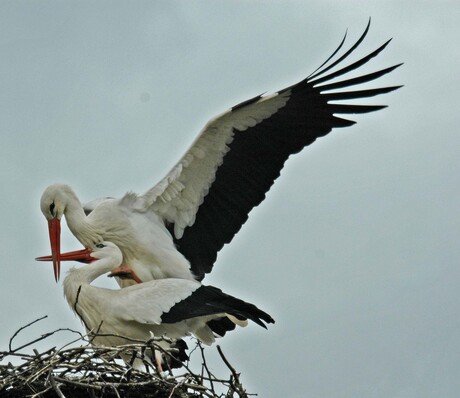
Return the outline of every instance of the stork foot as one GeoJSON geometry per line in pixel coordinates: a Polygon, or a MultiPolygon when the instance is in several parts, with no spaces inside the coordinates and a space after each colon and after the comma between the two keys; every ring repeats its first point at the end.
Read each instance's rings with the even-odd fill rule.
{"type": "Polygon", "coordinates": [[[129,267],[125,265],[120,265],[119,267],[115,269],[110,273],[107,275],[110,277],[117,277],[121,279],[128,280],[132,280],[139,284],[139,283],[143,283],[142,282],[135,272],[129,267]]]}

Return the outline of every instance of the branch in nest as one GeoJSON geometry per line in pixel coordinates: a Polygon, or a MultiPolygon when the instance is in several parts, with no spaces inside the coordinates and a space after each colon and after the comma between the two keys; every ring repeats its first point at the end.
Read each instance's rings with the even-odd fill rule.
{"type": "MultiPolygon", "coordinates": [[[[105,397],[150,396],[161,398],[210,397],[234,397],[247,398],[248,396],[240,381],[240,376],[224,355],[220,347],[217,347],[219,354],[231,373],[228,379],[218,378],[212,374],[207,363],[203,347],[197,343],[201,353],[201,375],[191,369],[190,362],[184,363],[185,373],[174,376],[172,372],[159,374],[143,353],[149,349],[159,350],[165,355],[171,355],[157,344],[158,339],[153,338],[146,342],[130,339],[132,344],[116,347],[93,347],[88,343],[92,336],[83,335],[75,330],[62,328],[45,334],[17,348],[13,348],[13,340],[25,329],[47,317],[42,317],[18,329],[10,339],[7,351],[0,351],[0,396],[11,398],[27,396],[34,397],[43,397],[51,391],[60,398],[68,398],[84,396],[105,397]],[[33,348],[31,353],[20,351],[55,334],[60,331],[68,331],[79,334],[79,338],[72,341],[60,348],[54,347],[41,352],[33,348]],[[145,366],[145,371],[138,370],[121,360],[121,356],[141,360],[145,366]],[[17,361],[18,356],[23,361],[19,364],[5,363],[13,358],[17,361]],[[77,343],[83,343],[83,346],[72,346],[77,343]]],[[[195,350],[191,350],[190,357],[195,350]]]]}

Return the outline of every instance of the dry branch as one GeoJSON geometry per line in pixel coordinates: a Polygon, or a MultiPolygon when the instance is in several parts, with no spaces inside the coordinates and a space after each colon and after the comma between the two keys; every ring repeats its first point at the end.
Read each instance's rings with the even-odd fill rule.
{"type": "Polygon", "coordinates": [[[203,347],[197,343],[201,356],[201,372],[193,372],[189,362],[185,363],[180,374],[174,375],[172,371],[159,374],[143,354],[147,349],[161,350],[164,355],[169,355],[152,339],[146,342],[133,340],[131,344],[120,347],[93,347],[89,344],[88,337],[71,329],[59,329],[45,334],[19,347],[13,348],[13,343],[18,334],[35,323],[46,317],[42,317],[18,329],[11,338],[6,351],[0,351],[0,395],[5,398],[28,397],[34,398],[43,397],[71,398],[76,397],[105,397],[109,398],[136,397],[175,398],[198,397],[249,397],[239,380],[239,376],[218,347],[219,354],[231,373],[228,379],[218,378],[212,374],[206,360],[203,347]],[[78,337],[61,348],[52,347],[42,352],[30,347],[40,341],[48,339],[61,330],[77,333],[78,337]],[[119,359],[123,356],[132,358],[131,365],[136,357],[144,362],[145,370],[136,369],[119,359]],[[32,352],[23,351],[28,347],[32,352]]]}

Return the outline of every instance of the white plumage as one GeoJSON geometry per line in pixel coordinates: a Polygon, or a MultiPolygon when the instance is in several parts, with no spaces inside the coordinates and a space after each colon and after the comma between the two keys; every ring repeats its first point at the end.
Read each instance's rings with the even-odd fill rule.
{"type": "MultiPolygon", "coordinates": [[[[397,65],[357,77],[336,81],[337,78],[361,67],[381,52],[389,41],[357,61],[334,71],[362,42],[369,29],[369,24],[358,41],[340,56],[338,55],[345,38],[331,56],[312,74],[300,82],[271,95],[254,97],[232,108],[209,122],[204,128],[182,158],[161,181],[142,195],[128,193],[123,198],[93,201],[85,210],[69,185],[56,184],[47,188],[41,197],[41,209],[49,223],[49,227],[55,277],[59,278],[60,244],[60,220],[64,215],[71,231],[85,247],[90,248],[104,240],[112,241],[121,249],[124,262],[144,281],[164,278],[201,279],[211,270],[221,248],[232,240],[247,219],[250,211],[261,202],[279,174],[289,156],[300,151],[320,137],[329,133],[333,128],[350,126],[356,122],[336,116],[342,114],[366,113],[381,109],[385,106],[344,104],[336,101],[360,99],[387,93],[398,88],[397,86],[349,91],[341,90],[372,81],[394,70],[397,65]]],[[[123,286],[131,282],[121,282],[123,286]]]]}
{"type": "MultiPolygon", "coordinates": [[[[153,337],[167,337],[175,340],[192,335],[207,345],[213,344],[216,335],[223,335],[228,331],[234,329],[236,324],[244,326],[249,318],[265,328],[264,322],[270,323],[274,321],[270,316],[253,305],[228,295],[213,287],[203,285],[198,281],[182,279],[168,279],[154,280],[115,290],[92,286],[91,282],[101,275],[114,270],[122,264],[122,254],[118,247],[111,242],[102,242],[92,251],[84,250],[61,255],[63,260],[88,260],[89,256],[96,260],[90,264],[70,269],[63,283],[65,297],[73,311],[79,316],[88,332],[93,335],[92,344],[102,346],[118,346],[131,343],[127,338],[146,341],[153,337]]],[[[38,259],[50,260],[49,256],[38,259]]],[[[169,344],[163,348],[169,349],[169,344]]]]}

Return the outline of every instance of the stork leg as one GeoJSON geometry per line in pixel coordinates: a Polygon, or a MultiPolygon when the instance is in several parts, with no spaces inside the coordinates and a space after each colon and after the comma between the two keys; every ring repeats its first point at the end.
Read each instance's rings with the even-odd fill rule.
{"type": "Polygon", "coordinates": [[[160,351],[155,349],[154,348],[154,352],[155,362],[158,370],[161,374],[163,372],[162,363],[161,365],[162,359],[162,355],[160,351]]]}
{"type": "Polygon", "coordinates": [[[135,272],[129,267],[125,265],[120,265],[119,267],[115,269],[107,276],[112,277],[118,277],[121,279],[130,279],[134,281],[139,284],[139,283],[143,283],[142,282],[135,272]]]}

